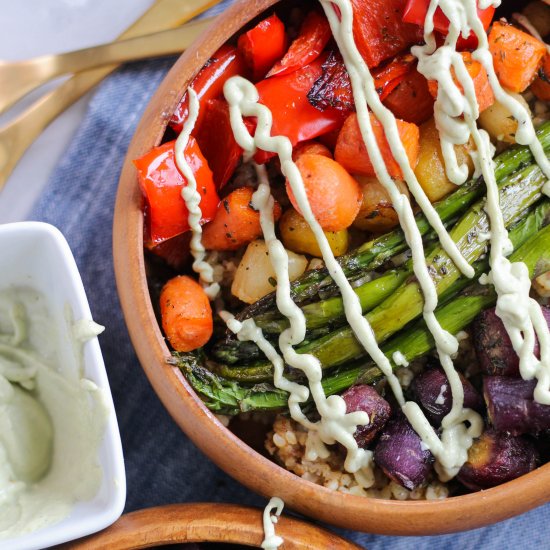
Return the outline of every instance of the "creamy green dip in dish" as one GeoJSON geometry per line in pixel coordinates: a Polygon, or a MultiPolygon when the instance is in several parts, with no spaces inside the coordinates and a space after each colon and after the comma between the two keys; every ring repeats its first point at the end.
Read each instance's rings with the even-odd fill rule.
{"type": "Polygon", "coordinates": [[[0,292],[0,540],[35,531],[60,521],[69,515],[75,502],[93,498],[100,487],[102,474],[98,461],[98,453],[109,411],[102,391],[92,382],[83,377],[83,344],[103,331],[103,327],[87,320],[74,321],[70,307],[56,317],[49,311],[44,296],[28,288],[11,288],[0,292]]]}

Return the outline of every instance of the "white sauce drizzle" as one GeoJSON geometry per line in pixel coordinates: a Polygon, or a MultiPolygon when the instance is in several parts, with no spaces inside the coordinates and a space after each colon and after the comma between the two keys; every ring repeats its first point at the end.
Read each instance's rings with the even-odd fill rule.
{"type": "Polygon", "coordinates": [[[395,392],[396,378],[387,359],[380,361],[382,353],[376,342],[365,349],[387,377],[399,403],[412,426],[437,459],[436,467],[442,479],[448,479],[454,476],[467,459],[467,451],[474,439],[481,434],[483,427],[482,418],[472,410],[463,408],[463,386],[450,356],[458,351],[458,343],[455,337],[443,329],[434,314],[438,301],[437,290],[431,278],[425,261],[422,237],[417,228],[410,202],[397,189],[387,170],[372,130],[368,107],[382,124],[393,155],[400,166],[409,187],[430,223],[437,231],[441,244],[457,266],[464,274],[472,276],[473,269],[460,254],[455,244],[443,227],[440,219],[422,190],[411,167],[398,133],[395,118],[392,113],[381,104],[372,77],[353,39],[353,10],[350,0],[321,0],[351,80],[360,130],[378,179],[389,192],[413,257],[413,268],[424,296],[424,320],[434,338],[440,361],[451,386],[453,398],[452,409],[442,422],[443,433],[440,440],[417,404],[413,402],[405,402],[401,391],[395,392]],[[333,5],[337,5],[341,14],[340,19],[334,10],[333,5]]]}
{"type": "Polygon", "coordinates": [[[212,266],[205,260],[206,252],[202,242],[202,227],[200,223],[202,212],[200,206],[201,196],[197,189],[197,182],[192,170],[186,159],[184,154],[190,135],[194,128],[199,114],[199,103],[197,93],[190,87],[187,92],[188,96],[188,115],[182,130],[175,143],[175,155],[176,165],[188,183],[182,190],[181,195],[189,212],[188,219],[192,234],[190,249],[194,259],[192,268],[197,273],[207,295],[210,300],[214,300],[220,291],[220,285],[214,282],[214,271],[212,266]]]}
{"type": "Polygon", "coordinates": [[[277,550],[284,542],[282,538],[276,535],[274,526],[278,521],[278,519],[282,512],[284,505],[283,500],[277,497],[272,497],[264,510],[263,516],[264,539],[260,547],[265,550],[277,550]],[[275,511],[274,515],[271,514],[275,511]]]}

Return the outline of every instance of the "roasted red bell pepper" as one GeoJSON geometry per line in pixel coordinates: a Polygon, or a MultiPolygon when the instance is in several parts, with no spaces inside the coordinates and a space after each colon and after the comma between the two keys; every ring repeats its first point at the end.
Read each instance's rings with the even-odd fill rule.
{"type": "Polygon", "coordinates": [[[238,145],[234,137],[230,122],[229,107],[225,99],[212,99],[206,104],[204,116],[201,126],[197,130],[196,137],[198,144],[212,171],[215,184],[217,189],[221,189],[229,180],[238,164],[243,152],[242,148],[238,145]]]}
{"type": "Polygon", "coordinates": [[[308,13],[301,26],[298,37],[293,41],[283,58],[274,65],[267,75],[267,77],[286,74],[294,71],[312,62],[319,57],[330,39],[332,35],[329,23],[324,15],[315,10],[308,13]]]}
{"type": "MultiPolygon", "coordinates": [[[[189,230],[188,211],[181,194],[182,189],[188,184],[176,165],[174,145],[176,141],[171,141],[155,148],[139,159],[134,161],[138,174],[138,180],[146,201],[146,212],[150,241],[149,246],[157,244],[189,230]]],[[[201,195],[200,205],[202,212],[201,223],[206,223],[214,217],[219,200],[210,169],[195,140],[192,135],[185,150],[185,158],[191,167],[197,182],[197,189],[201,195]]]]}
{"type": "MultiPolygon", "coordinates": [[[[313,106],[322,110],[333,107],[349,113],[355,109],[350,79],[340,54],[331,52],[323,66],[323,74],[314,84],[308,94],[308,99],[313,106]]],[[[374,69],[372,73],[376,90],[383,101],[415,67],[416,59],[410,54],[405,54],[395,58],[387,65],[374,69]]]]}
{"type": "MultiPolygon", "coordinates": [[[[242,56],[235,47],[228,45],[224,45],[219,49],[200,71],[194,79],[190,86],[197,94],[200,103],[198,119],[195,126],[198,128],[202,122],[206,103],[211,99],[219,97],[222,93],[225,82],[231,77],[237,75],[247,76],[245,64],[242,56]]],[[[170,127],[174,129],[177,133],[181,132],[184,123],[188,115],[188,100],[187,93],[185,93],[170,121],[170,127]]]]}
{"type": "Polygon", "coordinates": [[[427,79],[414,68],[410,73],[404,76],[402,80],[386,98],[384,101],[384,105],[393,112],[396,118],[419,125],[431,118],[434,111],[434,99],[429,90],[427,79]]]}
{"type": "Polygon", "coordinates": [[[354,18],[353,23],[353,33],[359,51],[370,68],[378,66],[381,62],[391,58],[414,44],[422,41],[423,31],[416,25],[412,25],[403,21],[403,14],[407,0],[352,0],[354,18]]]}
{"type": "Polygon", "coordinates": [[[254,81],[262,79],[276,62],[282,58],[285,53],[287,44],[286,34],[284,25],[277,15],[273,14],[259,23],[253,28],[239,37],[238,42],[238,47],[252,73],[254,81]]]}
{"type": "MultiPolygon", "coordinates": [[[[430,0],[408,0],[403,16],[403,20],[408,23],[420,26],[423,30],[427,12],[430,4],[430,0]]],[[[440,8],[437,8],[434,15],[434,30],[444,36],[448,35],[449,25],[449,21],[440,8]]],[[[473,31],[468,38],[460,37],[457,43],[457,49],[461,50],[476,49],[478,42],[473,31]]],[[[487,30],[492,21],[495,11],[495,7],[491,6],[485,9],[478,8],[478,14],[484,26],[485,30],[487,30]]]]}
{"type": "MultiPolygon", "coordinates": [[[[308,99],[308,93],[313,84],[323,73],[322,66],[327,56],[322,56],[312,63],[294,72],[281,76],[277,76],[266,79],[257,84],[259,95],[259,103],[267,106],[273,114],[272,136],[285,135],[291,142],[293,146],[302,141],[309,140],[338,128],[344,123],[346,113],[334,108],[329,108],[322,111],[312,106],[308,99]]],[[[260,151],[255,158],[256,162],[265,163],[273,154],[260,151]]]]}

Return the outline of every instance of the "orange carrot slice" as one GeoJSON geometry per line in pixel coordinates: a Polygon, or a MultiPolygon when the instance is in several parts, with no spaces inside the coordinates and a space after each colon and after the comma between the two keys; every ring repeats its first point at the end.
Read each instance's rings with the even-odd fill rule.
{"type": "MultiPolygon", "coordinates": [[[[349,173],[375,177],[376,175],[362,137],[356,114],[352,114],[346,120],[339,135],[335,150],[335,158],[349,173]]],[[[401,179],[403,175],[399,165],[393,156],[382,125],[371,112],[370,119],[375,137],[388,171],[391,177],[401,179]]],[[[418,159],[419,147],[419,127],[415,124],[396,119],[400,138],[405,148],[411,167],[415,167],[418,159]]]]}
{"type": "Polygon", "coordinates": [[[160,297],[160,306],[162,325],[167,340],[175,351],[188,352],[199,348],[207,343],[213,333],[213,317],[209,300],[201,286],[191,278],[187,276],[178,276],[168,281],[162,289],[160,297]]]}
{"type": "Polygon", "coordinates": [[[524,91],[535,78],[543,57],[546,52],[546,47],[541,41],[511,25],[500,22],[495,22],[488,37],[490,50],[492,54],[496,74],[502,86],[513,92],[519,93],[524,91]]]}
{"type": "MultiPolygon", "coordinates": [[[[480,113],[492,105],[495,101],[495,97],[489,82],[487,73],[481,63],[473,59],[471,52],[461,52],[465,66],[473,82],[477,101],[480,113]]],[[[428,81],[428,85],[430,92],[435,99],[437,97],[438,85],[436,81],[428,81]]],[[[454,69],[452,69],[453,76],[460,90],[463,92],[463,87],[457,81],[455,76],[454,69]]]]}
{"type": "MultiPolygon", "coordinates": [[[[317,154],[303,154],[296,160],[296,164],[302,176],[308,199],[313,213],[317,221],[325,231],[340,231],[350,226],[353,222],[359,210],[362,199],[361,189],[357,181],[338,163],[334,160],[325,156],[317,154]]],[[[286,184],[287,193],[294,208],[301,214],[288,180],[286,184]]]]}
{"type": "MultiPolygon", "coordinates": [[[[260,213],[252,207],[251,202],[254,189],[247,187],[242,187],[235,190],[219,203],[214,219],[203,227],[202,243],[207,250],[235,250],[261,236],[260,213]]],[[[274,211],[275,219],[279,218],[281,211],[279,204],[275,203],[274,211]]]]}

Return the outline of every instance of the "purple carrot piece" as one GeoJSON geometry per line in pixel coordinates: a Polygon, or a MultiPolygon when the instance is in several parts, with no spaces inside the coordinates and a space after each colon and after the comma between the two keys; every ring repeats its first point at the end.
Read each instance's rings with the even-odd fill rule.
{"type": "Polygon", "coordinates": [[[389,478],[411,491],[424,483],[432,469],[434,458],[430,451],[423,448],[421,439],[414,430],[403,413],[399,411],[395,416],[388,421],[374,449],[374,460],[389,478]]]}
{"type": "Polygon", "coordinates": [[[512,378],[500,376],[485,376],[483,382],[483,393],[487,408],[489,420],[496,430],[509,432],[514,435],[527,434],[536,434],[541,431],[550,429],[550,405],[544,405],[536,402],[533,395],[537,380],[526,381],[520,378],[512,378]]]}
{"type": "Polygon", "coordinates": [[[538,454],[533,443],[527,437],[515,436],[490,429],[482,434],[473,444],[468,453],[468,459],[459,472],[457,479],[469,489],[475,491],[490,488],[520,477],[536,468],[538,461],[538,454]]]}
{"type": "Polygon", "coordinates": [[[361,411],[365,412],[369,415],[370,423],[365,426],[359,426],[354,435],[356,441],[359,446],[365,448],[374,438],[384,426],[390,417],[391,413],[391,408],[388,402],[382,397],[378,393],[374,388],[368,385],[356,385],[345,391],[342,396],[346,404],[346,412],[352,412],[361,411]]]}
{"type": "MultiPolygon", "coordinates": [[[[452,395],[451,388],[446,375],[442,368],[433,368],[425,371],[416,376],[411,385],[411,389],[417,402],[423,410],[429,420],[435,427],[439,427],[443,418],[449,413],[452,407],[452,395]]],[[[464,391],[464,407],[472,409],[481,413],[484,407],[482,398],[470,382],[460,372],[459,374],[464,391]]]]}
{"type": "MultiPolygon", "coordinates": [[[[519,359],[515,351],[502,321],[496,314],[495,307],[485,311],[478,315],[474,322],[473,329],[474,344],[482,373],[490,375],[519,376],[519,359]]],[[[550,308],[542,306],[542,312],[547,322],[550,327],[550,308]]],[[[536,356],[539,357],[539,344],[537,339],[534,349],[536,356]]]]}

